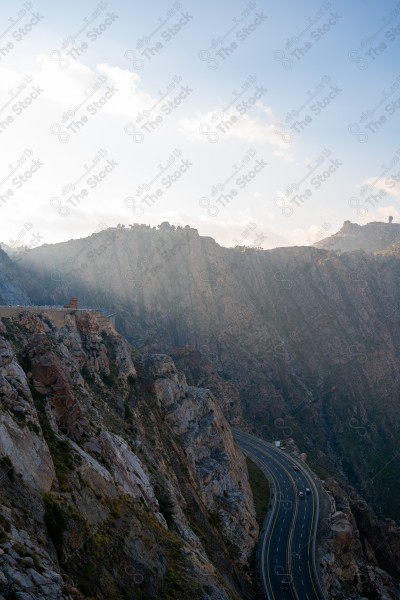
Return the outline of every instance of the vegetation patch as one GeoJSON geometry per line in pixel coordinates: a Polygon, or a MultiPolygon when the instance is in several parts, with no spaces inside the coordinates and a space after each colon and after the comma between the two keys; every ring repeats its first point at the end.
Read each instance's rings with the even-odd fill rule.
{"type": "Polygon", "coordinates": [[[109,387],[113,387],[115,384],[114,379],[111,374],[103,373],[100,374],[101,378],[105,385],[109,387]]]}
{"type": "Polygon", "coordinates": [[[133,414],[129,404],[129,401],[126,399],[124,403],[124,415],[125,421],[129,422],[127,423],[132,423],[134,422],[133,418],[133,414]]]}
{"type": "Polygon", "coordinates": [[[11,526],[7,519],[5,519],[0,513],[0,543],[5,543],[8,539],[8,538],[7,534],[11,532],[11,526]]]}
{"type": "Polygon", "coordinates": [[[164,517],[169,527],[173,526],[174,504],[168,493],[164,482],[159,483],[161,484],[156,484],[154,490],[155,490],[155,494],[159,504],[159,509],[161,513],[164,517]]]}
{"type": "Polygon", "coordinates": [[[7,456],[4,456],[0,457],[0,468],[4,469],[7,471],[13,471],[14,469],[13,465],[9,457],[7,456]]]}
{"type": "Polygon", "coordinates": [[[259,525],[261,527],[268,509],[270,500],[270,490],[268,480],[258,466],[248,458],[246,458],[247,465],[249,476],[249,481],[253,494],[256,513],[256,518],[259,525]]]}
{"type": "Polygon", "coordinates": [[[44,521],[48,531],[50,539],[51,539],[55,547],[59,559],[61,558],[64,533],[68,524],[68,516],[64,509],[61,506],[56,496],[52,493],[48,493],[43,496],[44,508],[45,508],[44,521]]]}
{"type": "Polygon", "coordinates": [[[30,386],[33,399],[38,413],[39,419],[43,434],[49,448],[53,461],[57,477],[61,491],[68,491],[69,485],[68,477],[76,468],[80,464],[81,460],[75,453],[68,442],[59,438],[50,425],[46,412],[46,399],[32,386],[30,386]]]}
{"type": "Polygon", "coordinates": [[[92,384],[96,381],[95,380],[87,365],[85,364],[84,363],[81,369],[81,374],[84,379],[87,383],[92,384]]]}
{"type": "Polygon", "coordinates": [[[184,568],[185,558],[182,550],[183,546],[182,542],[171,535],[167,543],[166,549],[167,553],[168,567],[166,575],[163,581],[163,598],[170,600],[174,600],[182,596],[186,590],[189,582],[185,576],[184,568]]]}

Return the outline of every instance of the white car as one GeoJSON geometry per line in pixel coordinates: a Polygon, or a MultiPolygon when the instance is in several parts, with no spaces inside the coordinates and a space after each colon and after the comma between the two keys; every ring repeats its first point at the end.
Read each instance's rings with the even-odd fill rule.
{"type": "Polygon", "coordinates": [[[303,491],[300,491],[299,493],[299,497],[302,498],[304,498],[305,495],[303,491]]]}
{"type": "Polygon", "coordinates": [[[310,495],[311,494],[311,490],[308,488],[305,489],[306,493],[306,494],[310,495]]]}

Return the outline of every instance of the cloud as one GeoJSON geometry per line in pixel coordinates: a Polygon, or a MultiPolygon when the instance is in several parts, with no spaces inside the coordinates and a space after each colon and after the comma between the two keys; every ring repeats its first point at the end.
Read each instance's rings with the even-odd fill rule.
{"type": "MultiPolygon", "coordinates": [[[[236,218],[219,221],[204,216],[193,226],[198,228],[200,234],[212,236],[220,244],[226,247],[244,246],[255,247],[260,247],[264,249],[269,249],[281,246],[286,246],[290,245],[289,241],[279,234],[271,229],[265,218],[256,220],[250,213],[239,211],[236,218]]],[[[186,221],[190,223],[190,218],[188,214],[186,221]]]]}
{"type": "Polygon", "coordinates": [[[293,163],[294,161],[293,155],[287,150],[286,151],[282,150],[276,150],[275,152],[274,150],[274,155],[278,157],[283,159],[284,161],[293,163]]]}
{"type": "Polygon", "coordinates": [[[114,86],[116,91],[112,98],[100,109],[105,113],[109,113],[119,116],[134,116],[141,111],[149,109],[157,99],[141,89],[142,80],[139,75],[126,69],[111,66],[106,63],[98,64],[94,70],[83,64],[75,62],[66,70],[60,69],[57,63],[53,61],[46,55],[39,55],[36,62],[39,68],[37,72],[31,74],[44,89],[43,98],[71,109],[75,108],[94,91],[94,87],[101,81],[101,85],[91,98],[96,101],[106,93],[108,87],[114,86]]]}
{"type": "Polygon", "coordinates": [[[197,114],[194,118],[184,118],[179,121],[178,126],[179,131],[190,141],[200,141],[205,142],[213,140],[212,135],[217,142],[217,135],[220,140],[236,140],[248,143],[267,143],[278,148],[275,154],[285,160],[292,160],[289,149],[290,143],[286,143],[271,109],[260,105],[260,111],[267,115],[268,120],[264,117],[254,117],[247,114],[241,115],[236,110],[224,111],[215,110],[197,114]]]}
{"type": "Polygon", "coordinates": [[[400,222],[400,212],[395,206],[391,205],[390,206],[380,207],[373,213],[369,212],[364,218],[364,221],[367,222],[381,221],[383,220],[387,222],[389,216],[393,216],[395,221],[400,222]]]}
{"type": "Polygon", "coordinates": [[[307,228],[298,228],[285,232],[286,237],[290,239],[290,245],[296,245],[303,246],[301,245],[311,246],[323,239],[334,233],[332,223],[325,221],[319,225],[312,225],[307,228]]]}
{"type": "Polygon", "coordinates": [[[364,187],[372,192],[373,190],[386,192],[386,194],[391,196],[400,201],[400,178],[388,177],[382,182],[382,177],[378,176],[374,177],[369,177],[364,179],[362,183],[359,186],[361,190],[364,187]]]}
{"type": "MultiPolygon", "coordinates": [[[[138,148],[123,128],[130,122],[135,123],[137,114],[149,108],[158,100],[145,90],[140,76],[128,70],[103,63],[92,68],[78,62],[71,63],[68,69],[62,69],[46,55],[38,55],[28,70],[0,66],[0,89],[3,111],[1,116],[4,123],[10,115],[11,123],[0,130],[2,144],[0,150],[1,162],[0,181],[4,182],[0,194],[1,210],[0,235],[5,239],[16,235],[26,220],[44,235],[46,243],[61,238],[89,234],[97,224],[103,212],[109,212],[111,221],[128,212],[122,200],[132,193],[132,188],[151,174],[156,166],[150,139],[146,151],[137,156],[134,169],[128,159],[138,148]],[[79,180],[76,192],[86,189],[89,195],[77,205],[69,205],[70,211],[68,218],[63,218],[50,202],[53,197],[59,198],[64,187],[79,180]],[[107,159],[115,160],[117,167],[94,188],[89,188],[85,174],[89,164],[94,167],[93,175],[103,168],[107,159]],[[12,165],[16,176],[23,172],[32,160],[39,160],[42,166],[18,188],[13,184],[12,165]],[[103,97],[110,88],[116,89],[94,114],[89,113],[88,106],[103,97]],[[107,150],[107,156],[97,168],[94,164],[94,156],[98,157],[99,148],[107,150]],[[18,162],[26,148],[34,152],[25,164],[18,162]],[[73,121],[84,123],[74,131],[69,128],[73,121]],[[12,188],[13,196],[5,200],[8,188],[12,188]],[[60,133],[67,137],[63,144],[60,133]]],[[[171,143],[161,131],[157,139],[157,149],[169,156],[171,143]]]]}

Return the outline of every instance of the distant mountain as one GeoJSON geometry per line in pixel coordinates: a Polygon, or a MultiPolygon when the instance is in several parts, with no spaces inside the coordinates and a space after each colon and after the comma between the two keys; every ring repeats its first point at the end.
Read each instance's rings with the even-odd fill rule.
{"type": "Polygon", "coordinates": [[[346,252],[350,252],[356,250],[362,250],[366,252],[371,253],[385,249],[394,243],[400,240],[400,224],[396,223],[372,222],[365,225],[359,225],[346,220],[341,229],[336,233],[315,243],[314,247],[322,249],[346,252]]]}
{"type": "Polygon", "coordinates": [[[384,256],[400,256],[400,241],[398,241],[383,249],[376,252],[376,254],[378,254],[384,256]]]}
{"type": "Polygon", "coordinates": [[[0,249],[0,304],[5,305],[11,304],[16,305],[23,305],[32,304],[28,294],[25,289],[23,283],[24,278],[22,273],[16,265],[2,249],[0,249]]]}

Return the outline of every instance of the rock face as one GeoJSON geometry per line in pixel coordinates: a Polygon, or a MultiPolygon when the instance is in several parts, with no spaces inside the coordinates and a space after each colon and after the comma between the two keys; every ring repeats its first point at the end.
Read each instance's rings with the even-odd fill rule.
{"type": "Polygon", "coordinates": [[[222,525],[221,531],[230,533],[225,537],[242,563],[247,561],[249,550],[253,545],[256,532],[254,524],[254,514],[251,490],[246,475],[245,459],[233,440],[232,432],[209,390],[200,388],[190,388],[186,383],[186,379],[177,370],[171,358],[164,355],[155,355],[148,357],[147,366],[155,378],[156,396],[167,411],[167,421],[173,434],[182,439],[182,445],[193,473],[201,484],[201,498],[208,509],[222,525]]]}
{"type": "Polygon", "coordinates": [[[91,312],[70,315],[64,328],[58,329],[44,316],[21,312],[20,317],[0,320],[0,598],[47,599],[116,598],[120,597],[226,599],[252,598],[251,582],[246,573],[258,532],[245,460],[234,442],[228,424],[210,391],[188,386],[184,375],[178,371],[169,355],[138,355],[112,327],[100,330],[91,312]]]}
{"type": "MultiPolygon", "coordinates": [[[[220,405],[232,423],[242,415],[266,439],[294,439],[321,477],[336,473],[346,478],[374,508],[378,515],[400,520],[400,461],[391,459],[400,454],[398,430],[400,425],[399,392],[400,330],[399,307],[400,285],[400,257],[370,255],[360,251],[340,254],[315,248],[287,248],[264,251],[220,248],[211,238],[203,238],[191,229],[170,230],[139,229],[111,229],[84,239],[33,249],[21,262],[41,283],[41,289],[31,289],[35,302],[62,302],[75,293],[83,304],[113,306],[117,313],[117,326],[137,348],[149,353],[166,353],[189,344],[206,356],[217,376],[236,386],[240,394],[240,409],[225,388],[220,405]],[[54,270],[64,273],[69,289],[50,279],[54,270]]],[[[189,354],[177,358],[192,384],[209,386],[217,396],[218,382],[189,354]]],[[[397,225],[377,224],[384,229],[397,225]]],[[[102,361],[100,348],[96,360],[102,361]]]]}
{"type": "Polygon", "coordinates": [[[189,383],[197,387],[209,388],[214,394],[221,410],[231,425],[245,427],[240,400],[240,395],[236,386],[219,375],[213,366],[213,361],[218,358],[212,355],[209,347],[202,347],[200,351],[191,346],[171,350],[170,354],[178,368],[184,372],[189,383]]]}
{"type": "Polygon", "coordinates": [[[400,241],[400,224],[394,223],[373,222],[361,226],[346,220],[341,229],[336,233],[315,243],[314,246],[321,249],[348,252],[356,250],[362,250],[369,253],[380,251],[397,242],[400,241]]]}
{"type": "Polygon", "coordinates": [[[361,497],[346,484],[341,484],[331,477],[324,484],[325,505],[320,531],[317,558],[320,565],[327,596],[333,600],[345,598],[359,599],[360,597],[384,599],[388,600],[400,598],[400,587],[398,583],[400,572],[400,530],[394,523],[378,521],[361,497]]]}
{"type": "Polygon", "coordinates": [[[31,303],[29,296],[24,287],[22,277],[12,261],[0,247],[0,304],[26,305],[31,303]]]}

